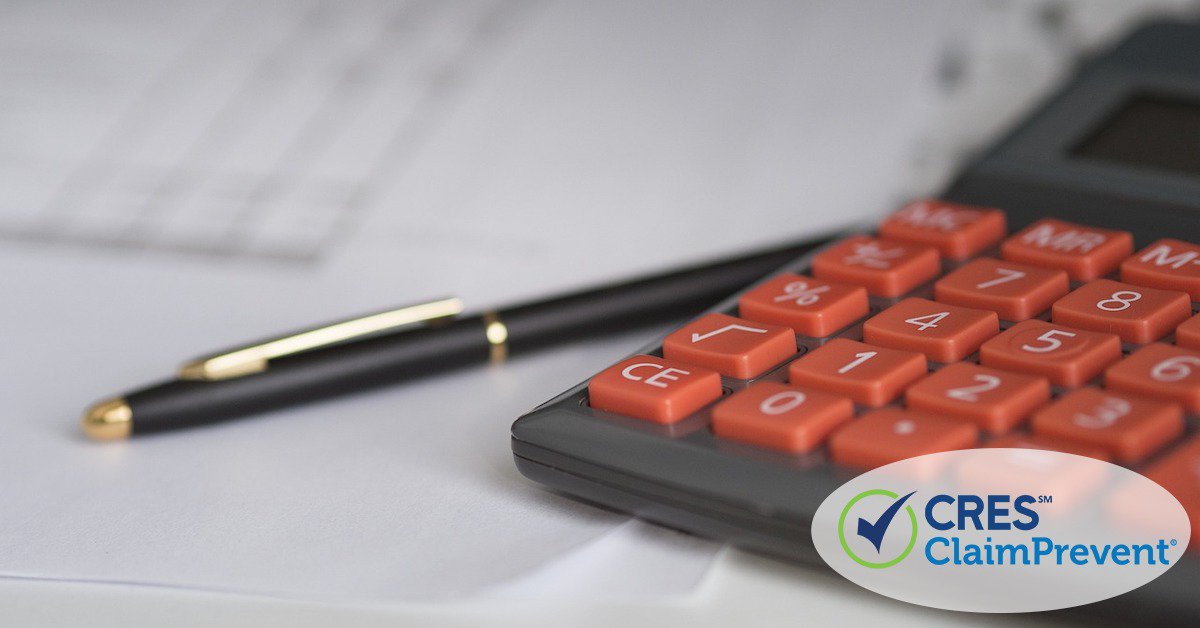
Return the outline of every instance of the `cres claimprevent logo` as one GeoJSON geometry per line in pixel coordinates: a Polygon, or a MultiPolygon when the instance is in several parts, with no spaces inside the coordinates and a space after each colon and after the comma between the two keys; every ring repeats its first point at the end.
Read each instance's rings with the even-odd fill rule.
{"type": "Polygon", "coordinates": [[[857,494],[847,502],[841,513],[838,524],[839,541],[847,556],[862,566],[874,569],[881,569],[893,566],[901,562],[911,553],[917,542],[918,534],[918,519],[914,510],[907,503],[916,491],[901,496],[894,492],[882,489],[872,489],[857,494]]]}

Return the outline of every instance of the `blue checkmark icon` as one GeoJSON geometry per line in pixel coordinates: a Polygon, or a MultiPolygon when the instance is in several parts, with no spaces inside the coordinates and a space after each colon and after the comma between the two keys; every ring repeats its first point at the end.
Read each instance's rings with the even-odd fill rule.
{"type": "Polygon", "coordinates": [[[879,553],[886,532],[891,523],[904,504],[915,492],[914,491],[894,501],[892,505],[880,515],[876,521],[872,523],[860,517],[857,525],[857,534],[870,542],[879,553]]]}

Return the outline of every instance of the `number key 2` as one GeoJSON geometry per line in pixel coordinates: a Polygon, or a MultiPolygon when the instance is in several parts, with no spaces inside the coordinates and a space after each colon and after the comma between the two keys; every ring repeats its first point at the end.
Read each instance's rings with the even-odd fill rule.
{"type": "Polygon", "coordinates": [[[1008,432],[1023,421],[1033,410],[1050,400],[1049,382],[1044,378],[1011,373],[967,363],[956,363],[943,368],[906,390],[906,406],[913,410],[939,415],[946,415],[971,421],[983,430],[995,434],[1008,432]]]}
{"type": "Polygon", "coordinates": [[[872,344],[924,353],[931,360],[941,362],[956,362],[975,352],[983,342],[999,332],[999,320],[996,312],[947,305],[919,298],[908,298],[890,307],[865,322],[863,329],[864,340],[872,344]]]}
{"type": "Polygon", "coordinates": [[[1036,320],[1028,320],[1018,323],[980,346],[980,362],[986,366],[1044,376],[1057,385],[1069,387],[1079,386],[1098,375],[1109,365],[1121,357],[1120,337],[1111,334],[1080,330],[1036,320]]]}
{"type": "Polygon", "coordinates": [[[1190,316],[1191,310],[1188,294],[1181,292],[1142,287],[1104,279],[1085,284],[1053,304],[1052,321],[1082,329],[1117,333],[1124,342],[1144,344],[1161,338],[1190,316]]]}

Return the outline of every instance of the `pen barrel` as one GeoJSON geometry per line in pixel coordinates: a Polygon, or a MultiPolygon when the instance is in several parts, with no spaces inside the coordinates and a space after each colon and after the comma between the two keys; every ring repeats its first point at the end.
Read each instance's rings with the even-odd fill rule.
{"type": "Polygon", "coordinates": [[[551,300],[500,310],[499,317],[507,327],[509,352],[517,354],[564,342],[602,336],[677,321],[700,312],[809,251],[821,242],[815,241],[798,246],[792,246],[734,260],[723,261],[701,267],[560,297],[551,300]]]}
{"type": "Polygon", "coordinates": [[[371,338],[309,354],[300,354],[272,361],[268,370],[258,374],[217,381],[174,380],[149,387],[127,395],[125,399],[133,414],[133,434],[143,434],[212,423],[351,393],[485,361],[490,354],[484,324],[480,317],[468,317],[405,333],[402,343],[388,337],[371,338]]]}

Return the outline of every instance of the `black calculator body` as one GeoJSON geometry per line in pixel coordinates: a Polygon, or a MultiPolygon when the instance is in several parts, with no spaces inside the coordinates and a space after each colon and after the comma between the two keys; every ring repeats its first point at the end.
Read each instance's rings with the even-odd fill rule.
{"type": "MultiPolygon", "coordinates": [[[[936,276],[921,276],[918,285],[872,291],[868,312],[825,337],[796,336],[795,354],[774,368],[745,377],[720,376],[721,397],[726,399],[763,381],[786,382],[789,366],[829,344],[831,337],[862,341],[864,321],[913,296],[935,300],[932,284],[977,257],[1004,258],[1001,242],[1046,219],[1132,235],[1131,255],[1165,238],[1200,244],[1200,25],[1158,22],[1143,26],[1116,47],[1086,63],[1073,79],[1019,126],[963,171],[939,199],[953,205],[1001,209],[1008,220],[1003,238],[959,261],[943,258],[936,276]]],[[[712,403],[706,403],[680,420],[657,422],[597,408],[589,397],[589,380],[567,390],[518,419],[512,427],[512,447],[518,469],[527,477],[565,493],[665,525],[785,559],[823,565],[812,544],[810,526],[815,509],[833,490],[863,469],[840,464],[825,443],[799,453],[723,438],[713,430],[712,403]]],[[[1200,625],[1200,554],[1195,553],[1149,585],[1113,599],[1070,611],[1138,621],[1165,621],[1200,625]]],[[[1131,466],[1140,471],[1196,438],[1197,412],[1187,408],[1182,431],[1131,466]]],[[[777,273],[811,277],[820,251],[793,261],[777,273]]],[[[708,313],[736,317],[750,288],[715,305],[708,313]]],[[[641,348],[634,355],[662,358],[665,336],[641,348]]],[[[1099,269],[1101,280],[1122,281],[1119,264],[1099,269]]],[[[1071,291],[1096,278],[1071,273],[1071,291]]],[[[1122,337],[1123,357],[1137,350],[1139,344],[1122,337]]],[[[1051,320],[1048,307],[1043,306],[1030,323],[1051,320]]],[[[1187,316],[1193,316],[1200,297],[1191,295],[1187,316]]],[[[904,392],[900,392],[890,406],[904,409],[904,392]]],[[[978,363],[978,351],[955,360],[978,363]]],[[[1174,343],[1175,333],[1167,330],[1159,342],[1174,343]]],[[[1010,431],[1021,435],[1029,426],[1018,422],[1010,431]]],[[[1095,383],[1101,375],[1084,373],[1083,378],[1095,383]]]]}

